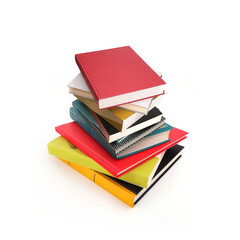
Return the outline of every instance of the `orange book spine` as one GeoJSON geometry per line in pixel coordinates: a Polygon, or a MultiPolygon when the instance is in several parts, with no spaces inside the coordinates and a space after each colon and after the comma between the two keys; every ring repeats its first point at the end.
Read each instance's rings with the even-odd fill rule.
{"type": "Polygon", "coordinates": [[[74,169],[95,183],[116,197],[122,201],[126,204],[131,207],[134,207],[134,199],[136,195],[127,189],[122,186],[103,174],[90,169],[74,163],[64,160],[59,158],[60,160],[69,165],[74,169]]]}

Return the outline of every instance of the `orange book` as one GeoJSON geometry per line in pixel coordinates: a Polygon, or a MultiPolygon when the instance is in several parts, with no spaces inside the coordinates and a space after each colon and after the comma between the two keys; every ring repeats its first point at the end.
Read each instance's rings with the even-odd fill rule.
{"type": "Polygon", "coordinates": [[[154,176],[153,176],[151,185],[147,188],[143,188],[141,187],[127,182],[98,172],[69,161],[64,160],[59,158],[61,160],[65,163],[69,165],[74,169],[113,195],[131,207],[134,207],[135,205],[158,181],[174,164],[181,156],[181,152],[183,149],[183,147],[179,145],[176,145],[168,150],[167,150],[154,176]]]}

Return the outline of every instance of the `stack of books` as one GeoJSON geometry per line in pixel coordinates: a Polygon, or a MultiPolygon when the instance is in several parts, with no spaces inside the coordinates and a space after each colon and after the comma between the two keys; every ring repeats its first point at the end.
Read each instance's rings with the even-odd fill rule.
{"type": "Polygon", "coordinates": [[[70,108],[70,116],[73,121],[56,127],[55,129],[61,136],[48,143],[48,151],[73,168],[130,206],[133,207],[180,158],[184,147],[177,143],[186,138],[187,133],[166,123],[166,119],[157,107],[165,94],[163,87],[165,83],[161,74],[153,71],[130,46],[116,48],[79,54],[75,55],[76,62],[80,70],[79,74],[68,84],[69,92],[76,97],[70,108]]]}

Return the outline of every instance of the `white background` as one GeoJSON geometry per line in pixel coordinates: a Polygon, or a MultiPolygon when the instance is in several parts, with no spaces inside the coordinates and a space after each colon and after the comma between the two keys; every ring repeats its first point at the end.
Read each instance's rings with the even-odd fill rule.
{"type": "Polygon", "coordinates": [[[240,30],[239,1],[185,1],[74,1],[0,1],[0,15],[1,35],[0,39],[1,121],[1,164],[0,233],[1,239],[58,239],[83,238],[96,239],[101,236],[110,239],[122,239],[126,238],[147,239],[157,238],[166,239],[205,239],[220,238],[239,239],[239,200],[240,169],[239,148],[240,30]],[[189,138],[182,143],[186,148],[182,158],[166,176],[132,209],[47,153],[47,143],[59,135],[54,130],[55,126],[71,121],[68,112],[73,98],[68,92],[67,83],[79,73],[73,54],[122,46],[129,45],[156,71],[161,71],[167,84],[165,98],[160,107],[166,118],[168,123],[189,132],[189,138]]]}

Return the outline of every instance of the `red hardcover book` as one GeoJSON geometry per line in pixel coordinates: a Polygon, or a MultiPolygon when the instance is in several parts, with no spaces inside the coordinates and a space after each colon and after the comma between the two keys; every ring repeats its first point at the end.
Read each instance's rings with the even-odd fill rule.
{"type": "Polygon", "coordinates": [[[148,160],[164,151],[173,146],[182,140],[186,138],[187,132],[183,131],[179,129],[175,128],[170,131],[170,138],[171,140],[163,144],[154,147],[136,154],[130,156],[120,160],[114,158],[97,142],[86,132],[79,126],[74,122],[69,123],[65,124],[55,127],[56,131],[66,139],[82,151],[94,160],[108,171],[117,178],[148,160]]]}
{"type": "Polygon", "coordinates": [[[80,69],[87,83],[92,94],[100,109],[107,108],[131,102],[161,94],[163,90],[161,85],[165,84],[162,78],[147,65],[130,46],[116,48],[86,53],[76,54],[75,56],[76,62],[80,69]]]}

